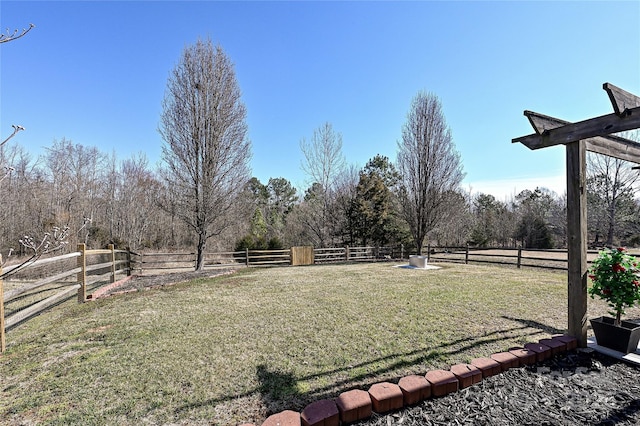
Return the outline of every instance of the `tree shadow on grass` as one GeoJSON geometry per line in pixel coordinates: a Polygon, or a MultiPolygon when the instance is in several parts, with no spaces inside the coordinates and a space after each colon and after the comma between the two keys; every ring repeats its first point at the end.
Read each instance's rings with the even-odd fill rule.
{"type": "Polygon", "coordinates": [[[263,364],[258,366],[256,370],[257,377],[260,382],[259,391],[266,399],[275,400],[279,400],[285,398],[297,397],[299,394],[296,377],[292,373],[274,370],[275,371],[270,370],[269,366],[263,364]]]}
{"type": "Polygon", "coordinates": [[[301,396],[298,386],[298,381],[293,373],[270,368],[268,365],[261,364],[256,369],[256,374],[260,383],[258,391],[264,404],[270,413],[281,411],[291,407],[286,406],[293,401],[299,400],[301,396]]]}
{"type": "Polygon", "coordinates": [[[538,329],[549,334],[563,334],[566,330],[557,328],[532,320],[511,317],[503,315],[502,318],[512,321],[518,322],[526,326],[531,328],[538,329]]]}
{"type": "Polygon", "coordinates": [[[283,371],[268,364],[262,364],[256,367],[256,374],[259,384],[256,388],[245,392],[185,405],[176,409],[176,414],[207,405],[213,405],[258,394],[268,413],[275,413],[286,409],[301,410],[309,403],[321,399],[334,397],[341,392],[356,388],[366,389],[374,383],[383,379],[395,382],[402,376],[389,376],[389,373],[418,365],[429,364],[442,358],[466,352],[478,346],[501,342],[508,339],[505,335],[519,331],[523,337],[537,335],[538,331],[523,332],[527,329],[535,328],[556,333],[561,331],[538,323],[504,317],[519,322],[523,325],[494,331],[480,336],[476,335],[445,342],[440,345],[407,352],[387,355],[347,366],[298,377],[292,371],[283,371]],[[325,386],[317,387],[303,392],[304,383],[316,379],[330,383],[325,386]],[[332,376],[342,377],[341,379],[327,380],[332,376]],[[361,374],[353,374],[358,370],[363,370],[361,374]]]}

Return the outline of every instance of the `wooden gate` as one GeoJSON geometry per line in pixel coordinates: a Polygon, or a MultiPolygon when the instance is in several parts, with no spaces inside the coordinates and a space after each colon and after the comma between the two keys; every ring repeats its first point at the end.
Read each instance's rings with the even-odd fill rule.
{"type": "Polygon", "coordinates": [[[297,247],[291,247],[291,265],[294,266],[306,265],[310,265],[314,264],[314,251],[312,246],[299,246],[297,247]]]}

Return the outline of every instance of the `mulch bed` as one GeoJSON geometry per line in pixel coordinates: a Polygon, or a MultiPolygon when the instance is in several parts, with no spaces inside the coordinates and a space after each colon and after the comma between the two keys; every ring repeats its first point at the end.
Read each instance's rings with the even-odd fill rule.
{"type": "Polygon", "coordinates": [[[109,290],[104,296],[119,294],[136,291],[142,291],[148,289],[161,287],[181,283],[200,278],[212,278],[217,276],[230,274],[235,272],[235,269],[226,268],[224,269],[213,269],[201,271],[195,271],[168,273],[148,276],[135,276],[131,279],[125,281],[120,285],[109,290]]]}
{"type": "Polygon", "coordinates": [[[640,367],[622,362],[598,353],[591,349],[578,349],[530,367],[512,369],[499,375],[487,378],[475,385],[444,397],[426,400],[419,405],[397,412],[384,415],[373,414],[367,421],[359,422],[358,426],[420,425],[640,425],[640,367]]]}

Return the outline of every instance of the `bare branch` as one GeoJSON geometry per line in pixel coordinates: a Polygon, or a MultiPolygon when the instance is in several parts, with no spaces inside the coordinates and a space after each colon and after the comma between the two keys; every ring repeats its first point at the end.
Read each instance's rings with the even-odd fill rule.
{"type": "Polygon", "coordinates": [[[12,125],[13,129],[14,129],[13,133],[2,142],[1,141],[0,146],[2,146],[18,133],[20,131],[24,130],[26,129],[22,126],[18,125],[12,125]]]}
{"type": "MultiPolygon", "coordinates": [[[[67,239],[69,235],[69,227],[67,226],[62,227],[64,228],[54,227],[51,233],[48,232],[43,235],[42,239],[38,242],[31,236],[26,235],[18,241],[25,249],[31,252],[31,256],[17,266],[6,272],[0,275],[0,279],[3,279],[18,272],[31,264],[40,258],[42,255],[50,253],[63,249],[68,243],[67,239]]],[[[13,249],[11,249],[7,258],[11,255],[13,249]]]]}
{"type": "Polygon", "coordinates": [[[6,34],[0,34],[0,43],[4,43],[12,41],[20,38],[27,34],[31,29],[35,27],[35,25],[31,23],[27,29],[23,29],[21,33],[16,29],[12,34],[8,28],[6,34]]]}

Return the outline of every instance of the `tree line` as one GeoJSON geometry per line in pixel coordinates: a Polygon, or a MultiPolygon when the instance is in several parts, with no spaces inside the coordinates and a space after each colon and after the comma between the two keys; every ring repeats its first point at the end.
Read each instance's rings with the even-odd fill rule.
{"type": "MultiPolygon", "coordinates": [[[[0,163],[7,170],[1,182],[4,206],[0,211],[0,241],[2,252],[26,250],[18,242],[26,236],[41,235],[58,226],[67,229],[70,248],[81,242],[96,248],[111,244],[136,250],[173,250],[196,249],[200,268],[206,251],[279,248],[299,245],[328,246],[383,246],[403,244],[418,253],[426,243],[454,246],[464,245],[539,248],[566,247],[566,198],[542,187],[524,191],[505,201],[488,194],[472,194],[462,189],[463,165],[436,94],[420,91],[413,99],[402,127],[395,160],[374,154],[362,169],[349,164],[342,154],[342,135],[326,122],[300,141],[302,168],[311,183],[301,191],[284,177],[274,177],[263,183],[250,175],[251,144],[247,137],[246,111],[232,63],[220,46],[201,40],[186,48],[168,80],[158,129],[163,140],[161,165],[152,168],[144,153],[123,159],[92,146],[85,146],[66,139],[56,140],[36,159],[15,138],[0,145],[0,163]]],[[[633,193],[639,174],[623,161],[590,153],[587,184],[588,198],[589,237],[592,245],[640,245],[640,202],[633,193]]]]}

